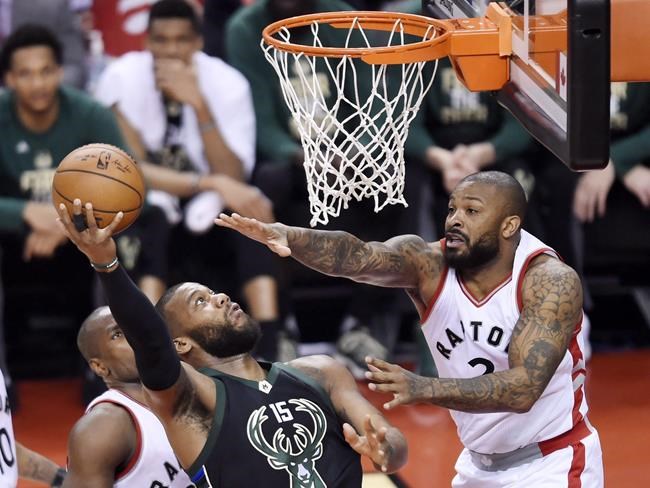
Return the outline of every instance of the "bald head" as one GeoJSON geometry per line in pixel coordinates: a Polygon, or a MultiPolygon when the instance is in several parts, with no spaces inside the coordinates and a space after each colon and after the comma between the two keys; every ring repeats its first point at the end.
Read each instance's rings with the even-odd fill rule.
{"type": "Polygon", "coordinates": [[[501,208],[503,217],[511,215],[516,215],[523,221],[527,208],[527,202],[526,195],[522,186],[516,179],[506,173],[498,171],[483,171],[467,176],[459,182],[457,188],[461,188],[461,185],[476,184],[488,186],[496,189],[496,194],[499,202],[494,202],[501,208]]]}
{"type": "Polygon", "coordinates": [[[110,311],[109,307],[105,306],[96,309],[87,317],[80,327],[77,337],[77,345],[84,359],[88,361],[92,358],[97,358],[101,356],[101,352],[98,335],[104,330],[108,324],[115,321],[110,311]]]}

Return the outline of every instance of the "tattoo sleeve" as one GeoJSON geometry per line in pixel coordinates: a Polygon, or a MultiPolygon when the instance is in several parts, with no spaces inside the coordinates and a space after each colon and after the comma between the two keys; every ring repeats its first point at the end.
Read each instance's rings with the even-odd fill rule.
{"type": "Polygon", "coordinates": [[[510,369],[469,379],[432,379],[432,403],[456,410],[479,413],[502,411],[524,412],[529,410],[543,392],[567,351],[568,345],[582,312],[582,287],[576,273],[569,267],[552,258],[528,270],[523,284],[523,309],[512,335],[509,350],[509,363],[510,369]]]}
{"type": "Polygon", "coordinates": [[[416,235],[399,236],[383,243],[377,242],[365,242],[346,232],[338,231],[323,231],[293,227],[288,229],[287,239],[294,258],[303,264],[317,271],[331,276],[346,277],[359,282],[388,287],[413,288],[417,286],[419,273],[429,269],[433,272],[442,267],[432,256],[425,241],[416,235]]]}

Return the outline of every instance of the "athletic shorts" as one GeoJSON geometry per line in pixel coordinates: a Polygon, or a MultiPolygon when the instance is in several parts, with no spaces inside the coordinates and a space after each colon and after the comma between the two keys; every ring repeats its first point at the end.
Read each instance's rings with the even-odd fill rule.
{"type": "Polygon", "coordinates": [[[452,488],[602,488],[604,484],[602,454],[598,434],[594,429],[591,434],[579,441],[565,448],[559,449],[525,464],[500,471],[486,471],[476,466],[468,450],[464,449],[459,456],[455,468],[457,473],[452,482],[452,488]]]}

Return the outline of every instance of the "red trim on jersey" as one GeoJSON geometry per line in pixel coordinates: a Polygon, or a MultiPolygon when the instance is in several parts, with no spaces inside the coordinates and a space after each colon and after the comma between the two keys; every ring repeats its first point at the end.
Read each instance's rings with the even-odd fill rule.
{"type": "Polygon", "coordinates": [[[517,287],[516,294],[518,308],[521,313],[523,306],[523,302],[522,289],[523,279],[529,265],[532,260],[542,254],[548,253],[549,251],[553,253],[557,258],[561,260],[560,256],[551,248],[540,248],[529,255],[526,259],[523,265],[517,280],[516,287],[517,287]]]}
{"type": "Polygon", "coordinates": [[[151,411],[151,408],[146,404],[136,399],[124,392],[116,389],[111,389],[112,392],[116,393],[125,397],[129,400],[139,405],[149,411],[151,411]]]}
{"type": "MultiPolygon", "coordinates": [[[[442,269],[442,273],[440,276],[440,280],[429,302],[420,319],[420,325],[424,324],[427,320],[431,314],[431,311],[442,293],[442,290],[445,286],[445,281],[447,281],[447,272],[449,269],[445,263],[445,267],[442,269]]],[[[440,241],[440,245],[443,255],[445,252],[445,247],[447,244],[447,240],[443,237],[440,241]]]]}
{"type": "Polygon", "coordinates": [[[580,477],[584,470],[586,462],[585,447],[580,441],[572,446],[573,448],[573,457],[571,466],[568,475],[568,488],[581,488],[582,486],[580,477]]]}
{"type": "Polygon", "coordinates": [[[503,281],[496,285],[494,289],[487,295],[481,300],[478,300],[465,285],[461,278],[457,273],[457,279],[460,286],[461,290],[466,297],[477,307],[481,307],[489,301],[496,293],[510,282],[512,278],[512,272],[509,275],[505,277],[503,281]]]}
{"type": "MultiPolygon", "coordinates": [[[[582,368],[577,369],[580,362],[583,358],[583,354],[578,343],[578,335],[582,328],[583,315],[582,313],[580,319],[574,330],[568,349],[573,361],[572,364],[572,382],[581,374],[586,377],[586,370],[582,368]]],[[[583,420],[580,412],[580,408],[584,395],[584,383],[574,391],[574,405],[572,411],[572,420],[574,425],[583,420]]]]}
{"type": "Polygon", "coordinates": [[[580,444],[580,441],[592,433],[591,432],[587,424],[584,420],[582,420],[571,429],[562,434],[550,439],[538,443],[539,448],[543,456],[546,456],[558,450],[571,446],[575,446],[576,444],[580,444]]]}
{"type": "Polygon", "coordinates": [[[426,322],[434,306],[442,292],[445,284],[448,272],[448,268],[445,264],[445,266],[442,273],[437,287],[420,321],[421,325],[426,322]]]}
{"type": "Polygon", "coordinates": [[[120,407],[127,411],[131,418],[136,430],[136,447],[133,454],[124,468],[115,474],[115,479],[116,482],[131,472],[137,463],[141,455],[142,449],[142,434],[140,426],[134,413],[129,407],[125,405],[110,399],[105,399],[94,404],[92,408],[103,403],[109,403],[120,407]]]}

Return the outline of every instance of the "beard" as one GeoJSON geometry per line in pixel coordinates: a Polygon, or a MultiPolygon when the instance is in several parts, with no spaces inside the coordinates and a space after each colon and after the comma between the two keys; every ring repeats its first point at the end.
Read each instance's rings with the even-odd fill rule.
{"type": "Polygon", "coordinates": [[[446,248],[444,254],[445,260],[448,266],[460,270],[477,268],[486,264],[495,258],[499,252],[499,245],[498,234],[495,230],[494,232],[487,232],[480,236],[476,243],[470,245],[467,238],[465,239],[466,247],[466,252],[462,253],[455,249],[446,248]]]}
{"type": "Polygon", "coordinates": [[[246,323],[239,327],[235,327],[231,321],[227,319],[225,323],[220,324],[212,323],[203,324],[192,330],[188,334],[204,351],[213,356],[223,358],[251,352],[261,337],[261,329],[259,324],[248,316],[246,323]]]}

